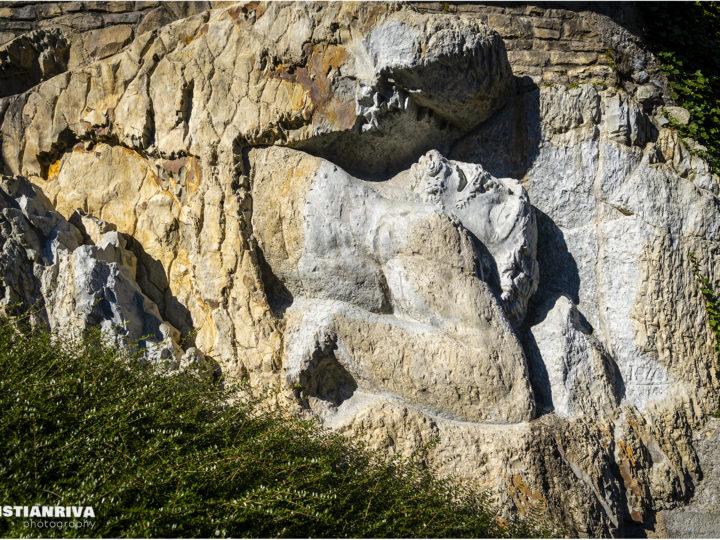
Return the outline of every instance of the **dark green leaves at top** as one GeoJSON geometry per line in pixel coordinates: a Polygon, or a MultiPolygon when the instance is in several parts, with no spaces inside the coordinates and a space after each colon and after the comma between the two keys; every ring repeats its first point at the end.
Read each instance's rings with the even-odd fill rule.
{"type": "Polygon", "coordinates": [[[693,138],[707,148],[707,152],[700,152],[716,172],[720,169],[720,56],[720,5],[716,2],[642,2],[637,4],[643,16],[646,39],[662,64],[662,68],[668,78],[673,99],[691,113],[689,125],[671,124],[681,135],[693,138]]]}

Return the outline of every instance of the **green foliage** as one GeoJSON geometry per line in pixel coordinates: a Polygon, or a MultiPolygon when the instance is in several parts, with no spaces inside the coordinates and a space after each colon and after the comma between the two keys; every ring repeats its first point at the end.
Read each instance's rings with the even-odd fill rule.
{"type": "Polygon", "coordinates": [[[716,350],[720,356],[720,300],[713,290],[712,285],[705,276],[701,274],[697,260],[694,254],[690,252],[690,258],[694,273],[700,286],[700,290],[704,298],[708,317],[708,323],[716,338],[716,350]]]}
{"type": "Polygon", "coordinates": [[[605,51],[605,55],[608,61],[608,65],[612,68],[616,67],[615,66],[615,60],[616,54],[614,50],[612,49],[608,49],[605,51]]]}
{"type": "Polygon", "coordinates": [[[390,460],[288,414],[263,410],[236,387],[220,388],[189,374],[160,373],[136,355],[101,345],[95,335],[81,342],[59,343],[40,331],[17,332],[15,321],[0,320],[0,499],[4,505],[72,505],[93,506],[96,516],[93,529],[50,529],[24,528],[25,518],[0,517],[0,536],[185,537],[439,537],[528,536],[537,534],[526,521],[499,527],[484,495],[436,479],[420,463],[390,460]]]}
{"type": "Polygon", "coordinates": [[[671,124],[683,136],[693,138],[707,148],[707,152],[699,152],[708,160],[715,171],[720,170],[720,58],[717,52],[720,48],[720,5],[716,2],[646,2],[637,4],[643,13],[646,35],[651,46],[662,63],[662,68],[668,78],[673,99],[691,113],[689,125],[671,124]]]}

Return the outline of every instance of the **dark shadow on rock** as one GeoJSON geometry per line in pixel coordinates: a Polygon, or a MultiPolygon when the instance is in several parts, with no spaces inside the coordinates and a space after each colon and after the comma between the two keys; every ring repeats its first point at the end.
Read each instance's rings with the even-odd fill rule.
{"type": "Polygon", "coordinates": [[[383,121],[382,126],[363,132],[364,125],[360,119],[351,130],[318,135],[292,146],[312,155],[326,159],[337,165],[356,178],[371,181],[384,181],[407,169],[429,150],[436,149],[446,156],[448,152],[450,142],[463,134],[427,107],[416,106],[414,110],[397,110],[387,114],[383,121]]]}
{"type": "Polygon", "coordinates": [[[612,357],[606,352],[606,365],[612,370],[613,380],[613,385],[616,399],[618,404],[622,402],[626,394],[626,386],[618,365],[612,357]]]}
{"type": "MultiPolygon", "coordinates": [[[[538,231],[537,259],[540,273],[539,288],[531,300],[527,319],[529,324],[534,325],[544,320],[548,310],[554,305],[554,301],[561,296],[566,296],[575,304],[579,304],[579,296],[580,280],[577,264],[569,251],[562,232],[548,215],[534,207],[538,231]]],[[[585,320],[589,330],[592,331],[592,326],[585,320]]]]}
{"type": "Polygon", "coordinates": [[[463,232],[470,238],[476,262],[476,274],[477,278],[487,283],[498,301],[502,305],[501,296],[502,292],[499,272],[497,267],[497,263],[483,242],[470,230],[463,228],[463,232]]]}
{"type": "Polygon", "coordinates": [[[294,297],[284,284],[275,274],[270,266],[265,259],[262,251],[258,245],[256,250],[259,267],[267,301],[269,306],[276,317],[282,318],[287,308],[291,306],[294,300],[294,297]]]}
{"type": "Polygon", "coordinates": [[[134,253],[137,258],[137,270],[136,281],[142,292],[156,304],[163,319],[171,324],[180,332],[184,348],[194,346],[194,326],[190,312],[170,291],[168,277],[161,262],[149,255],[138,241],[129,235],[122,234],[126,241],[126,246],[128,250],[134,253]]]}
{"type": "Polygon", "coordinates": [[[448,155],[449,159],[479,164],[494,176],[522,179],[531,167],[538,155],[541,136],[540,109],[540,90],[529,77],[516,77],[514,81],[515,91],[503,108],[488,120],[454,143],[448,155]]]}
{"type": "MultiPolygon", "coordinates": [[[[494,176],[523,179],[538,157],[541,138],[540,103],[540,90],[529,77],[516,77],[514,81],[514,93],[500,111],[453,144],[448,157],[455,160],[478,164],[494,176]]],[[[566,294],[570,291],[570,296],[577,302],[579,283],[577,268],[562,238],[562,234],[546,215],[535,209],[538,220],[538,255],[540,266],[540,288],[531,301],[526,322],[516,330],[525,350],[528,363],[529,376],[539,416],[554,410],[548,373],[528,323],[532,319],[535,324],[543,320],[546,313],[532,318],[531,312],[539,297],[545,300],[548,296],[566,294]],[[563,285],[558,281],[568,281],[563,285]]],[[[494,291],[500,291],[496,268],[486,279],[494,291]]]]}
{"type": "MultiPolygon", "coordinates": [[[[23,93],[41,82],[66,71],[70,52],[70,45],[64,32],[57,27],[46,29],[38,29],[34,31],[25,33],[0,46],[0,97],[23,93]]],[[[5,26],[0,22],[0,27],[5,26]]]]}
{"type": "Polygon", "coordinates": [[[534,336],[528,327],[524,326],[520,332],[521,342],[525,351],[528,365],[530,383],[532,387],[536,405],[536,414],[540,416],[554,411],[554,406],[549,378],[546,367],[534,336]]]}
{"type": "MultiPolygon", "coordinates": [[[[620,525],[616,536],[620,538],[648,538],[648,531],[654,531],[656,526],[656,516],[654,511],[646,511],[644,520],[640,522],[633,521],[628,515],[620,525]]],[[[619,468],[614,474],[620,474],[619,468]]]]}
{"type": "MultiPolygon", "coordinates": [[[[532,326],[543,322],[559,297],[566,296],[575,304],[579,304],[579,289],[580,281],[577,265],[565,242],[563,233],[548,216],[534,207],[538,231],[537,257],[540,275],[538,290],[530,300],[525,321],[519,332],[521,341],[526,353],[530,378],[537,404],[539,414],[546,414],[554,410],[549,379],[545,364],[532,331],[532,326]]],[[[592,326],[583,318],[583,323],[587,325],[588,334],[592,332],[592,326]]]]}
{"type": "MultiPolygon", "coordinates": [[[[190,312],[170,291],[168,276],[161,262],[148,254],[136,239],[126,233],[117,233],[125,241],[125,249],[133,253],[137,261],[135,281],[141,292],[157,306],[162,321],[152,318],[144,317],[146,299],[138,291],[133,294],[132,304],[136,310],[135,319],[143,323],[141,335],[150,336],[161,339],[160,323],[164,321],[169,323],[181,333],[181,344],[183,348],[194,346],[194,328],[190,312]]],[[[112,297],[103,299],[94,306],[89,323],[94,326],[114,318],[112,305],[118,300],[112,297]]],[[[109,281],[109,267],[105,265],[98,265],[93,268],[92,278],[99,284],[95,289],[103,288],[101,284],[109,281]],[[103,272],[96,276],[95,272],[103,272]]],[[[77,211],[69,220],[82,233],[86,244],[93,244],[80,220],[74,219],[77,215],[77,211]]],[[[114,231],[118,228],[112,223],[104,222],[108,231],[114,231]]],[[[105,294],[113,296],[113,291],[109,290],[105,294]]]]}
{"type": "MultiPolygon", "coordinates": [[[[535,208],[538,230],[538,260],[540,276],[539,287],[529,304],[526,319],[518,332],[527,357],[531,383],[535,394],[539,414],[545,414],[554,410],[547,369],[532,331],[533,327],[544,321],[560,297],[564,296],[577,306],[580,301],[579,297],[580,279],[577,264],[568,249],[562,232],[548,215],[535,208]]],[[[612,356],[605,351],[603,346],[603,358],[617,403],[621,402],[625,394],[625,385],[620,372],[612,356]]],[[[595,329],[578,309],[579,322],[579,330],[590,337],[595,329]]]]}
{"type": "Polygon", "coordinates": [[[335,353],[337,346],[334,341],[326,346],[318,349],[311,358],[309,367],[300,374],[299,381],[305,394],[309,397],[315,397],[336,407],[352,396],[358,387],[354,378],[336,358],[335,353]]]}
{"type": "MultiPolygon", "coordinates": [[[[268,305],[273,313],[278,318],[282,318],[286,310],[292,305],[294,298],[283,282],[274,272],[264,256],[263,251],[256,241],[254,243],[261,279],[268,305]]],[[[250,159],[250,151],[269,147],[266,145],[250,146],[244,138],[239,138],[234,141],[233,151],[235,162],[234,166],[236,173],[247,176],[253,182],[252,169],[250,159]]],[[[250,205],[254,202],[250,197],[250,205]]],[[[249,212],[252,216],[252,207],[249,212]]]]}
{"type": "Polygon", "coordinates": [[[653,512],[645,512],[646,516],[645,521],[640,523],[634,521],[628,508],[629,504],[628,495],[634,487],[625,485],[625,477],[618,464],[611,455],[605,454],[605,457],[602,458],[607,468],[605,474],[609,473],[613,481],[615,487],[612,491],[612,497],[616,502],[618,525],[613,531],[612,536],[616,538],[648,538],[647,534],[648,530],[654,530],[655,522],[655,517],[653,512]]]}

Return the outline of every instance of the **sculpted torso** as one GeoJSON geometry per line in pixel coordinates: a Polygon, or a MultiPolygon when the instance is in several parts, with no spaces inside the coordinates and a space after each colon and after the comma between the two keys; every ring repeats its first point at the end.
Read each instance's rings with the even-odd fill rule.
{"type": "Polygon", "coordinates": [[[264,257],[272,271],[294,297],[285,314],[288,330],[283,362],[289,381],[310,389],[310,403],[333,412],[362,395],[390,395],[439,413],[470,420],[520,421],[529,419],[534,411],[524,355],[510,324],[522,320],[528,299],[537,286],[535,219],[521,185],[511,179],[495,179],[479,166],[448,161],[435,151],[428,152],[410,169],[385,182],[367,182],[352,177],[333,164],[289,149],[271,148],[251,154],[253,177],[253,229],[264,257]],[[270,165],[282,158],[294,171],[281,178],[270,172],[270,165]]]}

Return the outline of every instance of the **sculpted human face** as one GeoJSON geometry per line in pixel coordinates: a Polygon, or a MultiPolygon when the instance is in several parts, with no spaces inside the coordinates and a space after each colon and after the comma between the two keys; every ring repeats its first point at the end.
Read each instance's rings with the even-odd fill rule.
{"type": "Polygon", "coordinates": [[[445,158],[438,152],[433,150],[423,155],[411,169],[413,180],[413,189],[423,201],[433,204],[438,211],[456,219],[489,251],[496,262],[498,277],[502,291],[501,296],[511,319],[517,321],[523,318],[527,302],[537,287],[538,272],[535,260],[536,242],[536,228],[534,216],[526,193],[518,181],[510,179],[497,179],[478,164],[456,162],[445,158]]]}

